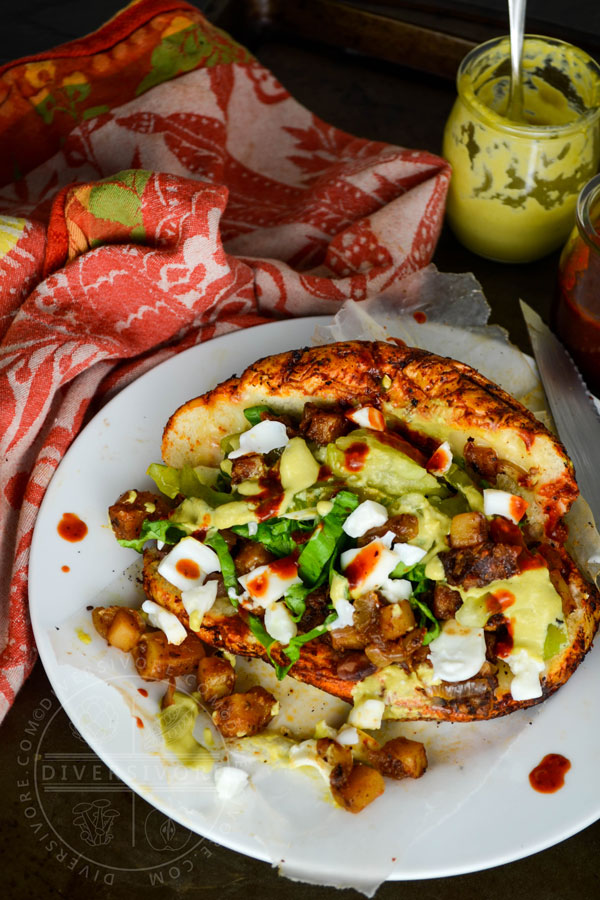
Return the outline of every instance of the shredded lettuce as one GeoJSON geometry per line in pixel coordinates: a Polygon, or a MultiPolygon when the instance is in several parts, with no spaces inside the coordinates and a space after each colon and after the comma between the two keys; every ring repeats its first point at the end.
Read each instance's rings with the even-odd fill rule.
{"type": "Polygon", "coordinates": [[[240,536],[260,543],[277,557],[290,556],[300,545],[291,537],[294,532],[311,530],[315,527],[313,523],[283,518],[267,520],[258,524],[256,532],[251,535],[248,525],[233,526],[231,530],[240,536]]]}
{"type": "MultiPolygon", "coordinates": [[[[171,499],[181,495],[187,498],[200,498],[213,508],[235,500],[235,495],[215,490],[203,481],[205,467],[199,467],[185,466],[180,469],[154,463],[149,466],[147,472],[148,476],[153,479],[159,490],[171,499]]],[[[219,473],[215,471],[215,482],[219,473]]]]}
{"type": "Polygon", "coordinates": [[[275,669],[277,679],[281,680],[286,676],[290,669],[300,657],[300,646],[327,632],[327,626],[337,618],[337,613],[331,613],[323,624],[304,634],[299,634],[292,638],[288,645],[282,648],[284,653],[290,661],[287,665],[283,666],[273,659],[271,648],[276,641],[266,630],[261,620],[251,614],[248,618],[249,627],[255,637],[267,651],[269,658],[275,669]]]}
{"type": "Polygon", "coordinates": [[[357,495],[348,491],[340,491],[333,500],[333,508],[323,519],[308,542],[304,546],[298,561],[298,567],[299,575],[303,582],[314,587],[319,581],[322,575],[340,548],[345,538],[342,526],[348,516],[358,505],[360,501],[357,495]]]}
{"type": "Polygon", "coordinates": [[[118,539],[118,542],[121,546],[133,549],[140,553],[142,552],[145,544],[151,540],[156,540],[161,541],[166,544],[175,544],[181,539],[186,536],[187,532],[179,528],[169,520],[161,520],[151,521],[147,519],[143,522],[139,538],[131,540],[118,539]]]}
{"type": "Polygon", "coordinates": [[[420,596],[430,589],[431,585],[431,581],[425,577],[425,565],[421,563],[412,568],[413,569],[405,575],[413,584],[413,593],[409,601],[412,607],[420,613],[420,627],[426,627],[426,633],[423,639],[423,644],[427,645],[439,635],[441,630],[439,622],[433,614],[430,608],[420,596]]]}
{"type": "Polygon", "coordinates": [[[204,543],[212,548],[216,553],[218,557],[225,586],[230,601],[236,609],[239,605],[239,596],[238,592],[239,588],[234,562],[225,539],[222,536],[216,529],[210,529],[204,541],[204,543]]]}
{"type": "Polygon", "coordinates": [[[250,424],[253,426],[262,421],[262,413],[273,413],[267,405],[255,405],[255,406],[244,409],[244,415],[250,424]]]}

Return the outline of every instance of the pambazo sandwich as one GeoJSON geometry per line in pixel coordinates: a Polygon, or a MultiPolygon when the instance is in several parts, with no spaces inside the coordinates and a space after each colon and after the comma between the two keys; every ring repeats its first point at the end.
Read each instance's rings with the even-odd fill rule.
{"type": "Polygon", "coordinates": [[[403,345],[355,341],[271,355],[176,410],[167,423],[162,440],[163,462],[148,469],[160,493],[127,490],[109,510],[117,539],[144,554],[145,617],[160,631],[160,660],[151,660],[143,640],[135,642],[139,672],[153,678],[180,671],[176,662],[198,638],[215,649],[269,660],[281,678],[287,674],[355,704],[349,723],[376,729],[383,718],[467,721],[502,715],[544,700],[569,678],[591,645],[600,618],[599,598],[566,551],[563,518],[578,494],[573,468],[560,442],[521,404],[467,365],[403,345]]]}

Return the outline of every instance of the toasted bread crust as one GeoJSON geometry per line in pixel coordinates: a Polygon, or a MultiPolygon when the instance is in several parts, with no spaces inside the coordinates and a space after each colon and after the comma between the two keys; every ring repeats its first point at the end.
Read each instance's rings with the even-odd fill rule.
{"type": "Polygon", "coordinates": [[[455,456],[462,457],[468,437],[493,447],[498,455],[528,472],[528,480],[518,490],[532,505],[532,512],[550,537],[556,537],[556,525],[578,496],[573,467],[562,444],[524,406],[468,365],[418,349],[385,343],[352,341],[278,354],[257,361],[239,377],[232,377],[210,392],[181,406],[170,418],[163,433],[162,453],[165,463],[178,467],[185,463],[215,465],[221,460],[220,439],[249,427],[242,409],[264,403],[277,411],[300,415],[305,403],[309,400],[325,407],[333,405],[371,405],[381,409],[391,429],[401,431],[426,448],[448,440],[455,456]],[[387,390],[381,382],[386,375],[392,383],[387,390]]]}

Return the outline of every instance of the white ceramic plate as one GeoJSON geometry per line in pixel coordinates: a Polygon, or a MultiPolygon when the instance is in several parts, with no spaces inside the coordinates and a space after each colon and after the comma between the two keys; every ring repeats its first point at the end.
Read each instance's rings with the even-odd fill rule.
{"type": "Polygon", "coordinates": [[[585,827],[600,816],[600,768],[597,761],[600,727],[597,711],[597,686],[600,681],[600,653],[595,649],[559,693],[540,707],[495,722],[461,725],[417,724],[406,728],[426,741],[431,769],[417,782],[388,783],[385,795],[359,816],[351,816],[325,803],[321,786],[301,772],[263,767],[254,790],[246,791],[242,802],[227,813],[227,828],[209,790],[198,787],[198,803],[194,802],[193,785],[187,789],[185,808],[169,776],[162,785],[144,770],[145,748],[131,726],[131,709],[114,699],[114,692],[97,679],[82,677],[87,647],[75,639],[69,652],[77,668],[59,664],[52,639],[56,625],[77,616],[137,555],[118,546],[107,523],[106,508],[124,489],[146,486],[144,471],[150,462],[159,460],[162,427],[175,408],[262,356],[309,344],[316,325],[328,321],[318,317],[280,322],[230,334],[191,349],[153,369],[123,391],[94,418],[70,448],[52,480],[39,513],[33,541],[30,568],[30,606],[36,640],[49,679],[72,722],[102,760],[133,789],[173,819],[212,840],[253,857],[277,863],[285,873],[306,880],[335,885],[373,886],[385,879],[422,879],[470,872],[512,861],[551,846],[585,827]],[[561,753],[572,762],[563,788],[552,796],[535,793],[529,785],[528,774],[547,753],[561,753]],[[57,534],[57,524],[65,511],[77,513],[88,525],[89,535],[79,544],[67,544],[57,534]],[[90,710],[109,696],[110,715],[102,728],[90,710]],[[137,767],[123,762],[133,746],[136,752],[137,767]],[[80,703],[82,685],[87,692],[85,704],[80,703]]]}

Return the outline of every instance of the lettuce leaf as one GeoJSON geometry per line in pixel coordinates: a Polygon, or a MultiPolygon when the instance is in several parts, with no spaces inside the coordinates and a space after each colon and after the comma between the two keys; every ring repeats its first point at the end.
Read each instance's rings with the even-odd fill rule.
{"type": "Polygon", "coordinates": [[[185,466],[180,469],[154,463],[149,466],[147,472],[148,476],[153,479],[160,492],[173,499],[180,494],[187,498],[199,498],[203,500],[214,509],[235,499],[235,495],[215,490],[201,480],[202,467],[185,466]]]}
{"type": "Polygon", "coordinates": [[[255,405],[255,406],[244,409],[244,415],[250,424],[254,426],[263,420],[261,419],[262,413],[273,413],[267,405],[255,405]]]}
{"type": "Polygon", "coordinates": [[[239,588],[235,565],[227,544],[225,540],[219,532],[215,529],[210,529],[204,541],[204,543],[213,549],[216,553],[218,557],[225,586],[230,601],[236,609],[239,605],[239,596],[238,592],[239,588]]]}
{"type": "Polygon", "coordinates": [[[258,524],[256,533],[250,535],[248,525],[233,526],[231,530],[243,537],[260,543],[277,557],[282,557],[290,555],[298,548],[299,544],[293,539],[292,534],[299,531],[312,530],[315,524],[281,518],[267,520],[258,524]]]}
{"type": "Polygon", "coordinates": [[[342,526],[348,516],[358,505],[360,501],[357,495],[348,491],[340,491],[333,500],[333,508],[323,519],[313,535],[305,545],[299,557],[298,564],[299,575],[303,582],[314,587],[319,581],[323,572],[340,549],[345,537],[342,526]]]}
{"type": "Polygon", "coordinates": [[[431,585],[431,581],[425,577],[425,565],[421,563],[412,568],[413,569],[405,575],[413,584],[413,593],[409,601],[412,607],[418,611],[420,615],[420,627],[426,627],[426,633],[423,639],[423,644],[427,645],[439,635],[441,630],[440,625],[438,621],[425,601],[420,596],[430,589],[431,585]]]}
{"type": "Polygon", "coordinates": [[[179,528],[169,520],[161,520],[151,521],[146,519],[143,523],[139,538],[130,540],[119,539],[118,542],[121,546],[133,549],[140,553],[142,552],[145,544],[151,540],[156,540],[161,541],[166,544],[174,544],[187,535],[187,532],[179,528]]]}

